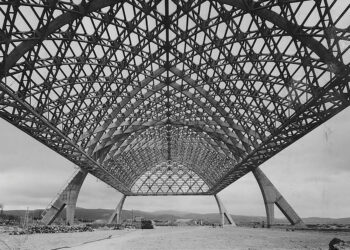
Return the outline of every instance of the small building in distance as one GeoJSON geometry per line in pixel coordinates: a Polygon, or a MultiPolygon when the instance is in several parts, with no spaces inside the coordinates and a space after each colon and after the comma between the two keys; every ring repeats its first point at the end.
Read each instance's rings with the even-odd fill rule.
{"type": "Polygon", "coordinates": [[[134,219],[133,224],[136,229],[142,229],[142,223],[143,217],[139,216],[136,216],[134,219]]]}
{"type": "Polygon", "coordinates": [[[155,223],[151,220],[146,219],[140,216],[136,216],[132,221],[132,219],[128,219],[123,223],[125,227],[132,227],[138,229],[152,229],[155,227],[155,223]]]}

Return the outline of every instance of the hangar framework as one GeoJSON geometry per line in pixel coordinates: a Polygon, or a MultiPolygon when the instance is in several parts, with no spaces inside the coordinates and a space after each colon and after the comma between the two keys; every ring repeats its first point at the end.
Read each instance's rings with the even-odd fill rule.
{"type": "MultiPolygon", "coordinates": [[[[127,196],[142,195],[214,195],[249,172],[253,172],[262,190],[270,225],[273,217],[273,204],[277,204],[293,224],[301,224],[300,219],[258,167],[267,160],[345,108],[349,105],[350,1],[314,0],[307,1],[291,0],[220,0],[212,1],[158,0],[154,1],[110,0],[48,0],[44,1],[26,0],[13,0],[0,2],[0,116],[4,119],[82,168],[42,219],[50,222],[67,203],[70,224],[74,218],[74,208],[81,184],[88,172],[127,196]]],[[[221,214],[225,214],[222,202],[218,199],[221,214]]]]}

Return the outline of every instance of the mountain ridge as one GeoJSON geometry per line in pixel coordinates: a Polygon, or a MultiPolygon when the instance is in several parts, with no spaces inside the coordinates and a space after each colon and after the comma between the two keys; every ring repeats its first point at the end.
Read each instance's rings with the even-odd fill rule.
{"type": "MultiPolygon", "coordinates": [[[[149,211],[133,210],[123,210],[122,215],[122,220],[133,217],[138,216],[154,220],[167,220],[172,221],[178,219],[190,219],[205,220],[211,223],[215,223],[220,221],[220,217],[219,213],[198,213],[181,211],[173,210],[162,210],[150,212],[149,211]]],[[[76,218],[81,220],[92,221],[107,221],[110,216],[114,210],[112,209],[93,209],[77,207],[76,210],[76,218]]],[[[350,217],[340,218],[307,217],[301,219],[307,224],[350,224],[350,217]]],[[[267,217],[263,216],[234,215],[231,215],[236,223],[241,224],[259,222],[265,221],[267,217]]],[[[3,213],[5,214],[19,216],[24,216],[26,210],[4,210],[3,213]]],[[[41,209],[37,209],[35,210],[29,210],[30,216],[39,218],[43,210],[41,209]]],[[[276,218],[274,222],[284,224],[289,222],[286,219],[282,218],[276,218]]],[[[64,210],[59,217],[64,218],[64,210]]]]}

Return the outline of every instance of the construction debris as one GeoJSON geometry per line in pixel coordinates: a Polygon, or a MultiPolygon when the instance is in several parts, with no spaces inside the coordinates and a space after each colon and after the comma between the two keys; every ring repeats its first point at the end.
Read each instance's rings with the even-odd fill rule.
{"type": "Polygon", "coordinates": [[[11,231],[9,234],[12,235],[33,234],[54,233],[63,233],[82,232],[88,232],[95,231],[89,226],[84,225],[82,226],[70,226],[52,225],[48,226],[44,225],[31,225],[33,226],[28,226],[28,228],[20,230],[11,231]]]}

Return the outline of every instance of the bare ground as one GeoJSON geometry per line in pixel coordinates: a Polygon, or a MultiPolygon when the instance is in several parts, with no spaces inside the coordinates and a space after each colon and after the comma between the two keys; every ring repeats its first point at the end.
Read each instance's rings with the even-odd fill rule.
{"type": "MultiPolygon", "coordinates": [[[[96,250],[100,249],[107,250],[130,249],[135,250],[144,249],[161,250],[208,249],[222,250],[232,249],[328,249],[328,243],[335,237],[342,239],[346,241],[350,241],[350,234],[342,232],[293,231],[287,231],[280,229],[244,228],[240,227],[236,228],[232,227],[219,228],[203,227],[159,227],[153,230],[134,230],[112,231],[101,231],[77,233],[45,234],[29,235],[19,249],[55,249],[65,247],[71,247],[72,250],[96,250]],[[111,235],[110,239],[105,238],[111,235]]],[[[8,244],[12,244],[20,239],[24,240],[26,236],[6,236],[5,240],[8,244]]],[[[0,242],[0,249],[7,249],[2,247],[0,242]]]]}
{"type": "Polygon", "coordinates": [[[0,250],[13,250],[17,249],[24,250],[44,250],[61,248],[66,249],[73,246],[77,246],[88,242],[101,240],[106,238],[120,236],[127,234],[131,231],[129,230],[97,230],[93,232],[60,233],[52,234],[44,234],[22,235],[10,235],[7,233],[0,233],[0,250]]]}

